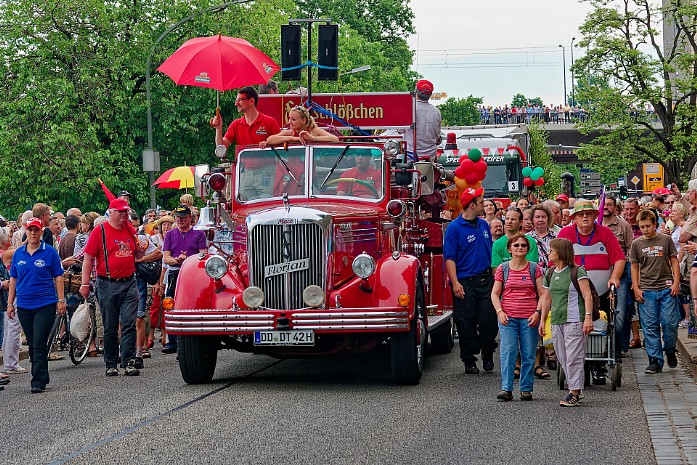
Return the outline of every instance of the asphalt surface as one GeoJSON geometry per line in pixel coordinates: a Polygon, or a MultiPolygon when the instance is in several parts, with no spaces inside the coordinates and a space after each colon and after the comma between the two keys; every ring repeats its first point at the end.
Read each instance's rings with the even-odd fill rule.
{"type": "Polygon", "coordinates": [[[585,464],[592,463],[633,464],[656,464],[631,358],[625,359],[621,389],[613,393],[609,385],[589,387],[580,408],[562,409],[557,405],[562,395],[554,380],[536,381],[534,402],[520,402],[516,390],[514,402],[498,403],[494,399],[500,388],[498,364],[494,373],[466,376],[456,353],[429,357],[422,382],[416,386],[395,386],[390,381],[386,349],[361,356],[315,360],[277,360],[263,356],[221,351],[213,384],[192,387],[183,383],[173,355],[164,355],[155,349],[140,377],[106,378],[101,358],[90,358],[75,368],[68,359],[50,363],[51,383],[47,392],[32,395],[29,391],[29,374],[15,376],[0,396],[3,414],[0,431],[5,447],[0,464],[148,464],[153,463],[378,464],[409,463],[426,464],[585,464]]]}

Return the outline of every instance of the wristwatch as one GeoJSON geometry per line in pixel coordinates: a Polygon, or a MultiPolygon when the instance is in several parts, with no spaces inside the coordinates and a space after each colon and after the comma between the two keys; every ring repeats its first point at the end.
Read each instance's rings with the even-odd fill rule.
{"type": "Polygon", "coordinates": [[[64,298],[62,299],[58,299],[58,303],[65,303],[66,301],[66,299],[64,298]]]}

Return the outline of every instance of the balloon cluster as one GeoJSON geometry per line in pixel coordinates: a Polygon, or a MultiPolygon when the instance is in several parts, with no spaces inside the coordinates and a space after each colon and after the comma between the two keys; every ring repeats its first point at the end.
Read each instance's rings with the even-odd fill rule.
{"type": "Polygon", "coordinates": [[[455,176],[454,183],[457,188],[446,192],[448,199],[447,208],[453,212],[453,218],[463,210],[459,200],[465,189],[470,188],[477,189],[482,187],[481,181],[485,178],[488,167],[486,161],[483,160],[481,151],[477,147],[469,150],[468,154],[462,155],[459,159],[460,165],[454,171],[455,176]]]}
{"type": "Polygon", "coordinates": [[[528,166],[522,169],[522,173],[524,177],[523,182],[524,186],[529,187],[538,186],[542,186],[544,183],[544,179],[543,177],[544,173],[544,169],[541,167],[537,167],[533,168],[528,166]]]}

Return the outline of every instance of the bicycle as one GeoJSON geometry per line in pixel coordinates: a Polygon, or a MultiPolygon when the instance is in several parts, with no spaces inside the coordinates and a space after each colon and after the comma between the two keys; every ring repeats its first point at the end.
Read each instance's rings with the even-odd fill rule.
{"type": "Polygon", "coordinates": [[[49,334],[47,344],[49,353],[56,344],[59,350],[63,350],[68,349],[69,357],[74,365],[79,365],[86,357],[89,351],[89,348],[96,336],[96,313],[94,305],[90,306],[89,315],[89,329],[87,337],[81,341],[70,334],[70,319],[77,308],[84,300],[79,295],[73,294],[69,294],[67,298],[66,312],[62,315],[56,314],[52,328],[49,334]]]}

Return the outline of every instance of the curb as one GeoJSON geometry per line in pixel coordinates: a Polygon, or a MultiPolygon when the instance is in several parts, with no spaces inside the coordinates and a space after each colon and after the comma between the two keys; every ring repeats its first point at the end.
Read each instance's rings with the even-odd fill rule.
{"type": "Polygon", "coordinates": [[[693,360],[697,360],[697,339],[690,339],[688,336],[688,332],[687,328],[679,328],[678,331],[677,345],[677,350],[681,356],[686,366],[692,375],[693,379],[697,380],[697,364],[693,363],[693,360]]]}

